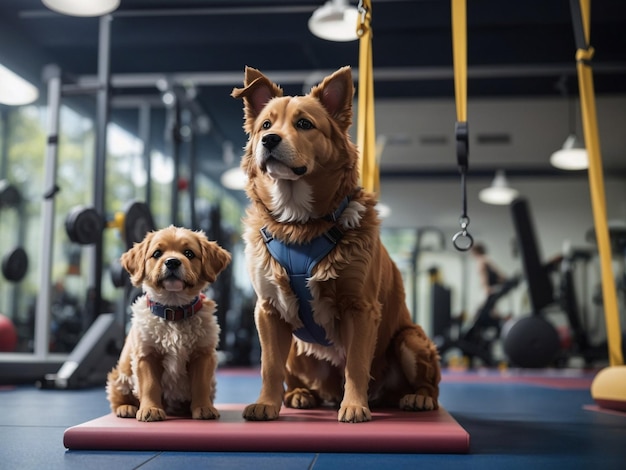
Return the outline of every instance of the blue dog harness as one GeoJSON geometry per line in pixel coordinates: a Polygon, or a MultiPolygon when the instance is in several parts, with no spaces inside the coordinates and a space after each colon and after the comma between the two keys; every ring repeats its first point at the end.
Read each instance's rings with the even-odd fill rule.
{"type": "MultiPolygon", "coordinates": [[[[294,335],[302,341],[328,346],[332,344],[327,338],[325,329],[314,321],[311,303],[313,298],[306,281],[312,276],[312,271],[317,264],[332,251],[343,235],[342,230],[335,224],[325,233],[307,243],[300,244],[294,243],[286,243],[275,239],[266,227],[260,229],[261,234],[271,255],[286,271],[290,278],[290,285],[299,302],[299,310],[298,314],[303,326],[293,331],[294,335]]],[[[329,215],[331,221],[336,222],[350,202],[350,197],[346,197],[335,212],[329,215]]]]}

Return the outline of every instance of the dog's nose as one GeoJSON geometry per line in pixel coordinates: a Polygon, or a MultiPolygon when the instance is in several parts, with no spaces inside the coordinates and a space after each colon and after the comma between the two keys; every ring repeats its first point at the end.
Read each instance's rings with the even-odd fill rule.
{"type": "Polygon", "coordinates": [[[173,270],[177,268],[181,265],[181,261],[179,259],[175,258],[168,258],[164,263],[167,268],[171,270],[173,270]]]}
{"type": "Polygon", "coordinates": [[[269,134],[265,134],[262,138],[262,144],[269,150],[271,150],[277,146],[281,141],[282,140],[280,136],[276,134],[271,133],[269,134]]]}

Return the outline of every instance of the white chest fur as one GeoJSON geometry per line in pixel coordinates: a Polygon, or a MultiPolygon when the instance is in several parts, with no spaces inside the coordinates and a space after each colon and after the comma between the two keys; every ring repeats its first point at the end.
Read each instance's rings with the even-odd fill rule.
{"type": "MultiPolygon", "coordinates": [[[[164,320],[152,314],[142,298],[133,307],[133,313],[131,334],[135,336],[134,340],[140,357],[155,355],[160,358],[163,371],[161,382],[164,397],[168,400],[177,401],[190,400],[190,390],[187,372],[187,362],[202,348],[205,353],[211,353],[217,346],[219,335],[219,328],[213,314],[215,307],[210,304],[190,318],[177,321],[170,321],[164,320]]],[[[136,361],[132,366],[134,376],[137,366],[136,361]]]]}

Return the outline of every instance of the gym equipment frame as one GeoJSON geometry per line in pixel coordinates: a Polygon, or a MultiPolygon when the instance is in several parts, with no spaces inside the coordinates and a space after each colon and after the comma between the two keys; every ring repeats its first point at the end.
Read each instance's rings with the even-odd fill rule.
{"type": "MultiPolygon", "coordinates": [[[[59,189],[56,183],[58,152],[60,106],[62,95],[96,93],[96,125],[94,174],[99,176],[94,179],[94,206],[101,215],[104,211],[104,183],[106,148],[106,133],[109,117],[110,95],[110,15],[100,17],[99,26],[98,81],[97,86],[63,85],[60,69],[52,64],[44,69],[44,78],[47,83],[48,115],[48,134],[45,157],[44,198],[42,205],[42,232],[40,249],[41,257],[38,292],[35,316],[34,349],[32,354],[7,354],[0,357],[0,376],[3,383],[16,383],[34,381],[58,370],[62,377],[64,387],[74,384],[82,384],[92,376],[94,367],[104,364],[110,356],[102,353],[110,349],[111,339],[119,334],[120,344],[123,340],[123,329],[111,313],[93,323],[70,356],[49,353],[50,320],[52,257],[52,250],[54,238],[55,196],[59,189]],[[67,361],[76,364],[70,366],[67,361]]],[[[102,255],[102,232],[90,253],[92,270],[89,281],[93,294],[89,299],[93,304],[93,312],[99,312],[101,301],[102,255]]],[[[116,354],[107,366],[112,366],[117,358],[116,354]]]]}

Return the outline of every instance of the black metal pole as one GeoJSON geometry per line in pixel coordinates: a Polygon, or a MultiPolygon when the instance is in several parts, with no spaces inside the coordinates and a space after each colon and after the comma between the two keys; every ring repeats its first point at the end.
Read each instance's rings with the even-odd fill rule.
{"type": "Polygon", "coordinates": [[[0,180],[7,178],[8,168],[8,139],[9,135],[8,128],[8,112],[4,107],[0,107],[0,128],[1,136],[0,140],[1,144],[0,151],[0,180]]]}
{"type": "Polygon", "coordinates": [[[44,80],[47,84],[47,110],[48,116],[43,195],[41,214],[42,212],[39,276],[39,288],[36,307],[34,339],[34,355],[39,358],[47,357],[49,353],[50,325],[51,310],[50,309],[52,288],[51,283],[53,258],[55,207],[55,198],[58,191],[57,180],[59,125],[62,81],[60,67],[53,65],[47,65],[43,72],[44,80]]]}
{"type": "MultiPolygon", "coordinates": [[[[100,18],[99,27],[98,70],[98,76],[99,88],[96,95],[96,131],[95,140],[94,187],[93,199],[95,208],[100,215],[104,217],[105,211],[106,157],[107,141],[107,131],[110,109],[110,31],[112,15],[105,15],[100,18]]],[[[93,257],[91,286],[87,303],[91,310],[92,322],[102,311],[102,286],[103,254],[103,233],[99,232],[94,248],[93,257]]]]}
{"type": "Polygon", "coordinates": [[[181,136],[181,108],[178,96],[176,96],[172,107],[169,112],[173,114],[170,122],[171,128],[173,171],[173,179],[171,187],[171,219],[173,225],[178,225],[179,219],[179,188],[178,188],[180,173],[180,149],[182,141],[181,136]]]}
{"type": "MultiPolygon", "coordinates": [[[[188,187],[188,191],[191,227],[195,230],[199,229],[198,223],[198,219],[196,211],[196,173],[197,169],[196,152],[196,145],[195,124],[190,122],[189,153],[189,166],[188,187]]],[[[195,118],[192,114],[191,120],[195,120],[195,118]]]]}
{"type": "Polygon", "coordinates": [[[143,150],[142,154],[144,167],[147,177],[145,195],[145,202],[150,210],[152,206],[152,176],[151,153],[151,106],[147,103],[143,103],[139,109],[139,134],[143,144],[143,150]]]}

